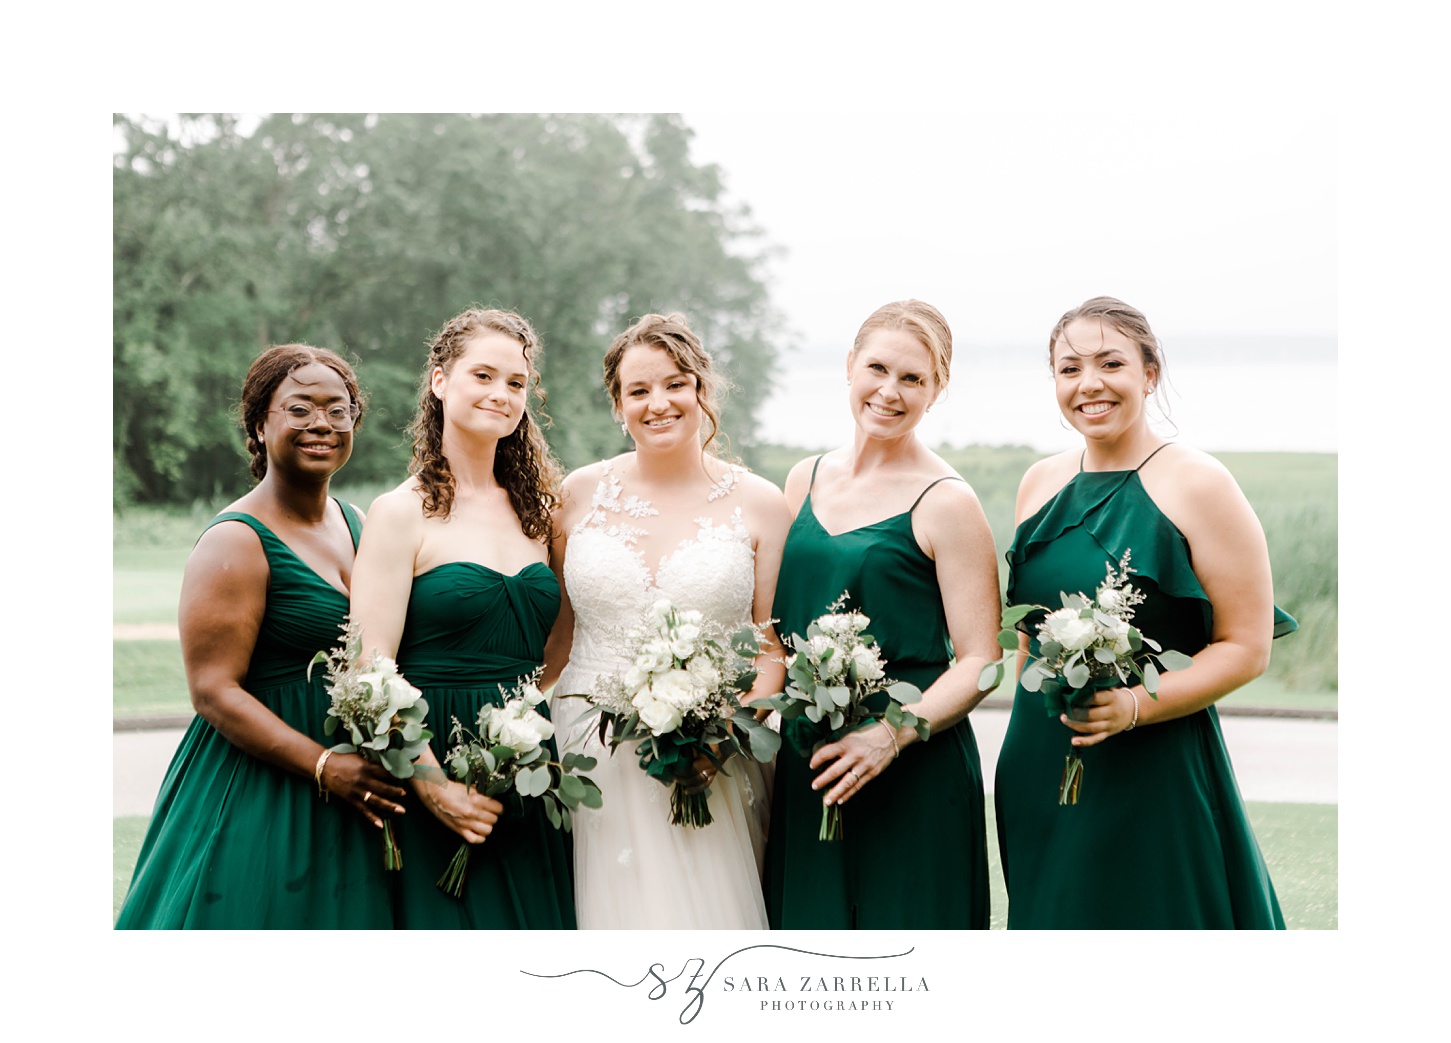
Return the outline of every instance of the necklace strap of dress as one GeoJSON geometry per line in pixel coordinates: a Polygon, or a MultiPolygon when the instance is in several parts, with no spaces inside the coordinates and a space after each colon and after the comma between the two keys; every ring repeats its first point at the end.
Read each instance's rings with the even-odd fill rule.
{"type": "Polygon", "coordinates": [[[907,513],[912,513],[929,491],[938,484],[942,482],[952,480],[963,481],[965,480],[955,475],[953,476],[944,476],[931,482],[919,495],[912,505],[907,513]]]}

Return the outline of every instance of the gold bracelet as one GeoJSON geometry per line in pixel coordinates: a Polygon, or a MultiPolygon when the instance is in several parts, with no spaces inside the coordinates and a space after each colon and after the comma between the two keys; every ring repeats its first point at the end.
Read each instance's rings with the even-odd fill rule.
{"type": "Polygon", "coordinates": [[[316,764],[314,774],[316,784],[318,789],[319,795],[325,802],[328,801],[329,793],[324,789],[322,781],[322,774],[326,762],[333,751],[330,747],[322,752],[316,764]]]}
{"type": "Polygon", "coordinates": [[[878,718],[878,722],[887,730],[892,742],[894,749],[894,758],[900,757],[900,749],[894,729],[882,718],[878,718]]]}

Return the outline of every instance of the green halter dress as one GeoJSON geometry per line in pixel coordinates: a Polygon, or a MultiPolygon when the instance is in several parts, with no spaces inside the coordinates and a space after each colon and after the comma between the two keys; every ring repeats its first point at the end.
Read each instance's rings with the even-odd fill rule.
{"type": "MultiPolygon", "coordinates": [[[[116,928],[390,928],[394,917],[382,861],[381,834],[344,802],[322,802],[312,779],[287,772],[238,749],[198,715],[191,722],[164,778],[129,890],[116,923],[116,928]]],[[[329,747],[335,743],[322,729],[330,703],[321,669],[306,680],[307,665],[317,651],[337,645],[349,604],[347,595],[327,583],[261,522],[246,513],[224,512],[207,526],[234,521],[249,525],[260,538],[270,570],[265,612],[243,687],[289,726],[329,747]]],[[[361,521],[351,507],[339,502],[356,546],[361,521]]]]}
{"type": "MultiPolygon", "coordinates": [[[[810,750],[826,730],[802,717],[786,724],[775,776],[764,884],[769,923],[775,929],[986,929],[989,925],[988,871],[983,780],[976,741],[968,719],[901,750],[901,756],[843,805],[843,839],[828,842],[817,839],[822,810],[821,793],[811,790],[810,750]]],[[[953,652],[933,562],[921,551],[911,530],[912,508],[877,523],[832,535],[815,519],[809,490],[785,543],[773,610],[781,637],[800,634],[845,591],[850,608],[866,614],[891,676],[926,690],[952,663],[953,652]]]]}
{"type": "MultiPolygon", "coordinates": [[[[1271,880],[1245,814],[1214,706],[1180,718],[1134,729],[1082,750],[1084,771],[1078,804],[1058,806],[1058,787],[1072,732],[1045,712],[1041,695],[1018,689],[997,766],[994,796],[1002,864],[1009,896],[1008,929],[1073,928],[1284,928],[1271,880]]],[[[1131,551],[1132,582],[1147,598],[1136,610],[1133,624],[1163,647],[1194,656],[1211,637],[1212,607],[1192,568],[1187,540],[1150,499],[1136,470],[1079,473],[1041,509],[1018,527],[1009,557],[1008,602],[1059,606],[1061,592],[1093,594],[1109,566],[1131,551]]],[[[1294,631],[1296,622],[1276,607],[1275,637],[1294,631]]]]}
{"type": "MultiPolygon", "coordinates": [[[[454,718],[475,733],[477,713],[485,702],[502,706],[505,692],[541,665],[545,642],[561,605],[557,579],[545,564],[535,563],[510,576],[473,562],[450,562],[415,577],[397,657],[400,672],[423,692],[428,704],[433,753],[443,764],[454,718]]],[[[404,864],[399,874],[396,927],[437,929],[572,929],[576,926],[567,835],[551,827],[538,801],[522,806],[509,794],[503,801],[506,809],[488,839],[471,852],[462,898],[451,898],[435,886],[462,840],[411,797],[397,834],[404,864]]],[[[535,708],[547,716],[547,705],[535,708]]]]}

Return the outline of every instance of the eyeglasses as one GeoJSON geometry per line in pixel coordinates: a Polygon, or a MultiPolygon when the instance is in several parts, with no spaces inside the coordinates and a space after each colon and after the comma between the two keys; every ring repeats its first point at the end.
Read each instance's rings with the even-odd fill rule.
{"type": "Polygon", "coordinates": [[[352,430],[361,410],[356,404],[315,407],[295,403],[290,405],[267,411],[280,413],[290,428],[297,430],[305,430],[312,425],[314,417],[320,413],[328,425],[332,430],[341,432],[352,430]]]}

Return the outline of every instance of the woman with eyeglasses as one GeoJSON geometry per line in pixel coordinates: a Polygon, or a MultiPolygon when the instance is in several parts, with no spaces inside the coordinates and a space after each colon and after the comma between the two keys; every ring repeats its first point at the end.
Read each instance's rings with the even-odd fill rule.
{"type": "Polygon", "coordinates": [[[241,411],[255,487],[214,518],[198,540],[186,564],[179,609],[181,648],[196,714],[167,771],[116,928],[389,928],[393,914],[381,855],[383,816],[401,814],[404,790],[381,768],[356,755],[331,753],[323,727],[330,702],[321,669],[307,679],[308,664],[317,651],[337,644],[348,609],[348,592],[362,519],[353,507],[329,496],[329,481],[348,459],[364,402],[351,366],[332,351],[296,344],[270,348],[253,363],[243,385],[241,411]]]}

